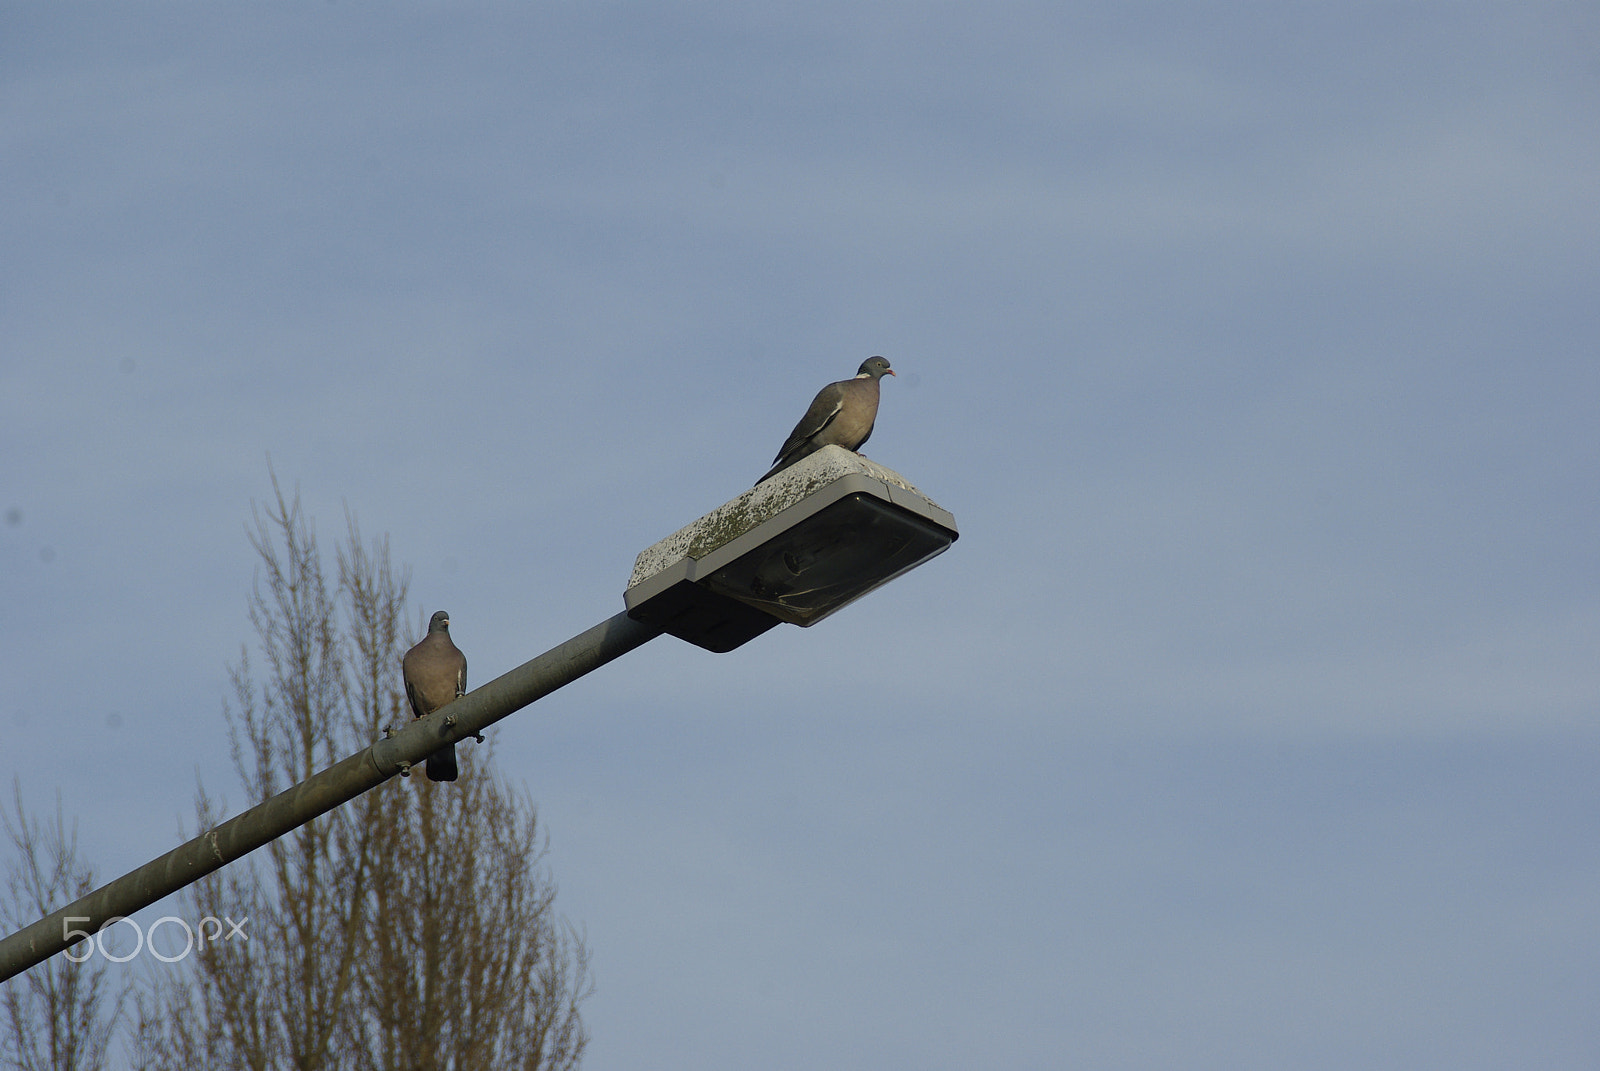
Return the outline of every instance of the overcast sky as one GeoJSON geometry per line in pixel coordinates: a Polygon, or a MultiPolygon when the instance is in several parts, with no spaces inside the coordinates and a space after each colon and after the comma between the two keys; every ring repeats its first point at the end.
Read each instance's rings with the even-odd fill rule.
{"type": "Polygon", "coordinates": [[[595,957],[589,1068],[1595,1068],[1600,1056],[1600,17],[1593,4],[556,3],[379,5],[317,2],[266,5],[6,3],[0,13],[0,729],[0,773],[42,809],[59,793],[103,879],[173,847],[196,788],[234,786],[222,713],[256,563],[244,528],[274,469],[335,541],[347,508],[412,571],[413,614],[447,608],[478,685],[617,612],[636,552],[750,486],[817,389],[879,353],[894,364],[869,452],[955,514],[963,535],[950,552],[808,631],[784,626],[725,656],[663,637],[495,728],[500,764],[538,803],[563,912],[586,931],[595,957]]]}

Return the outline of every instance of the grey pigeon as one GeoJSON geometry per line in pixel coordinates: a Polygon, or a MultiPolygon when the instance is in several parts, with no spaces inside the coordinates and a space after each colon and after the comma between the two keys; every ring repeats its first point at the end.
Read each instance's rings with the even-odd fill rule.
{"type": "MultiPolygon", "coordinates": [[[[454,644],[449,633],[449,614],[441,609],[432,615],[426,636],[406,653],[403,659],[403,679],[414,717],[420,718],[451,703],[466,692],[466,658],[454,644]]],[[[457,780],[458,773],[454,744],[447,744],[427,757],[426,772],[429,779],[436,782],[457,780]]]]}
{"type": "Polygon", "coordinates": [[[854,378],[829,384],[819,392],[778,453],[773,466],[757,483],[761,483],[785,468],[827,445],[838,445],[853,451],[866,443],[872,432],[879,403],[879,381],[884,374],[895,375],[886,359],[875,355],[863,362],[854,378]]]}

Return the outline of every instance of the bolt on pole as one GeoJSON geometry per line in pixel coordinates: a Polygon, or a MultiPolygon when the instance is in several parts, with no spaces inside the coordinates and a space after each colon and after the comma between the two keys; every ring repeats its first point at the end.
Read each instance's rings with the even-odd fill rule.
{"type": "Polygon", "coordinates": [[[440,746],[466,738],[661,634],[661,628],[618,614],[386,738],[318,773],[0,941],[0,982],[19,974],[114,921],[153,904],[232,861],[352,799],[422,761],[440,746]]]}

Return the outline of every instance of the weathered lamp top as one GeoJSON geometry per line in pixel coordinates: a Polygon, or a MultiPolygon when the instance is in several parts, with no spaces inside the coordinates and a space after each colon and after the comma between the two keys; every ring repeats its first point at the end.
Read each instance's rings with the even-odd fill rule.
{"type": "Polygon", "coordinates": [[[624,595],[630,617],[659,624],[666,631],[711,650],[728,651],[781,621],[811,624],[946,549],[958,536],[954,517],[925,496],[899,474],[839,446],[827,446],[641,552],[624,595]]]}

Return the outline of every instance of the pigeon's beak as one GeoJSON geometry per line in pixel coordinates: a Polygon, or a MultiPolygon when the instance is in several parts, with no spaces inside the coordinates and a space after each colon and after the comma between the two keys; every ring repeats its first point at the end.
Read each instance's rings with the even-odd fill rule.
{"type": "Polygon", "coordinates": [[[897,375],[892,369],[886,369],[885,372],[890,375],[897,375]]]}

